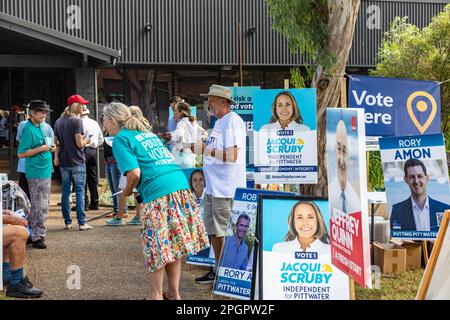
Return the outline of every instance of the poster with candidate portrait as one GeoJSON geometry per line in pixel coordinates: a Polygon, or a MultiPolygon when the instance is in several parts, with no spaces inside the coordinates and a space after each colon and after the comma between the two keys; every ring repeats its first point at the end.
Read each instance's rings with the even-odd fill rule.
{"type": "MultiPolygon", "coordinates": [[[[197,108],[198,107],[190,105],[191,109],[191,113],[193,116],[197,116],[197,108]]],[[[171,106],[169,106],[169,119],[174,117],[174,115],[173,110],[171,106]]]]}
{"type": "MultiPolygon", "coordinates": [[[[204,221],[203,212],[203,191],[205,187],[205,181],[204,177],[203,168],[190,168],[182,170],[188,180],[189,185],[192,192],[197,205],[200,211],[202,220],[204,221]]],[[[187,264],[198,265],[202,266],[213,267],[215,263],[215,258],[212,246],[199,252],[195,255],[188,255],[186,262],[187,264]]]]}
{"type": "Polygon", "coordinates": [[[330,231],[328,201],[324,198],[313,198],[294,196],[260,196],[259,207],[259,221],[258,236],[260,248],[259,255],[259,277],[260,281],[259,290],[259,299],[264,300],[346,300],[350,299],[349,282],[347,275],[331,264],[330,231]]]}
{"type": "Polygon", "coordinates": [[[277,89],[253,91],[254,107],[254,155],[255,183],[304,184],[317,184],[317,147],[316,114],[316,89],[307,89],[295,89],[283,90],[277,89]]]}
{"type": "Polygon", "coordinates": [[[398,136],[440,133],[440,117],[441,113],[440,98],[440,87],[438,82],[430,81],[424,81],[405,79],[351,75],[349,85],[349,107],[356,108],[362,108],[365,112],[366,136],[398,136]]]}
{"type": "Polygon", "coordinates": [[[328,186],[332,263],[352,278],[362,287],[371,286],[371,275],[367,197],[366,159],[364,113],[362,109],[328,108],[326,117],[327,121],[327,148],[328,186]]]}
{"type": "Polygon", "coordinates": [[[450,209],[450,189],[444,139],[442,134],[434,134],[432,135],[422,135],[384,138],[380,139],[380,146],[389,215],[390,217],[391,237],[396,238],[420,240],[430,240],[436,238],[440,225],[440,221],[445,210],[450,209]]]}
{"type": "Polygon", "coordinates": [[[247,86],[243,87],[228,87],[232,92],[232,99],[238,104],[232,105],[231,110],[239,115],[245,123],[247,135],[246,142],[246,155],[247,167],[252,167],[254,162],[253,129],[253,113],[254,109],[253,98],[253,92],[256,90],[260,90],[260,86],[247,86]]]}
{"type": "Polygon", "coordinates": [[[255,232],[257,219],[258,195],[293,195],[292,193],[282,192],[277,192],[253,189],[238,188],[236,191],[231,214],[228,222],[224,245],[218,267],[217,276],[212,293],[248,301],[251,297],[252,283],[253,279],[255,232]]]}

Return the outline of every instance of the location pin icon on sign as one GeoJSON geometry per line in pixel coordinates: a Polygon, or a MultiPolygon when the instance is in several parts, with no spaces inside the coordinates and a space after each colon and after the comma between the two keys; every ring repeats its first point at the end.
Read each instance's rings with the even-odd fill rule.
{"type": "Polygon", "coordinates": [[[407,110],[410,117],[412,121],[416,127],[422,134],[426,131],[433,121],[436,115],[437,111],[437,105],[434,97],[430,94],[424,91],[416,91],[409,96],[407,102],[407,110]],[[412,104],[414,99],[418,97],[424,97],[417,102],[415,106],[420,113],[424,112],[428,110],[428,103],[424,100],[428,100],[431,104],[431,111],[429,116],[425,123],[421,124],[414,113],[413,106],[412,104]]]}

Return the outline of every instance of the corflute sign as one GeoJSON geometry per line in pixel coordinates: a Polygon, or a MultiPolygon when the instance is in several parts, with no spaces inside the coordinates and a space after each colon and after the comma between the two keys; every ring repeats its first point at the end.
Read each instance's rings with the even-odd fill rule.
{"type": "Polygon", "coordinates": [[[440,133],[440,88],[438,82],[386,78],[352,75],[350,79],[349,92],[349,107],[356,108],[362,108],[365,110],[366,136],[392,136],[426,134],[436,133],[440,133]]]}

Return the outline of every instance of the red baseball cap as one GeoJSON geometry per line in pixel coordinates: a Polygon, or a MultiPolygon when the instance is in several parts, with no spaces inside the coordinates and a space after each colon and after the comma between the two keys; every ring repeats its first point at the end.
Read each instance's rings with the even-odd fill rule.
{"type": "Polygon", "coordinates": [[[69,97],[67,101],[67,105],[69,105],[69,106],[74,103],[79,103],[85,105],[89,104],[89,101],[85,100],[82,96],[78,95],[73,95],[69,97]]]}

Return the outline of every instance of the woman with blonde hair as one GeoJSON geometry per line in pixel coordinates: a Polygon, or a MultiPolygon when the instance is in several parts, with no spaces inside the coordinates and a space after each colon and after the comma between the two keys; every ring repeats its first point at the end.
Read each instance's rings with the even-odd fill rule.
{"type": "MultiPolygon", "coordinates": [[[[122,193],[118,195],[118,210],[117,214],[113,214],[111,219],[106,221],[106,225],[111,226],[124,226],[125,224],[122,218],[129,215],[124,211],[127,211],[127,198],[122,193]]],[[[135,188],[133,194],[136,206],[135,215],[132,219],[127,222],[127,225],[140,225],[140,213],[143,205],[142,202],[142,198],[135,188]]],[[[140,107],[132,104],[129,108],[131,115],[140,121],[146,127],[148,131],[152,131],[152,127],[146,118],[144,117],[140,107]]],[[[123,189],[126,184],[126,176],[121,176],[119,180],[118,187],[119,189],[123,189]]]]}
{"type": "Polygon", "coordinates": [[[129,107],[129,111],[130,110],[132,116],[133,116],[144,124],[148,129],[148,131],[152,131],[152,127],[148,120],[145,118],[140,107],[135,105],[133,105],[129,107]]]}
{"type": "Polygon", "coordinates": [[[186,177],[177,165],[172,156],[157,136],[150,132],[148,126],[132,114],[127,106],[121,103],[114,102],[107,105],[103,111],[103,124],[110,134],[114,136],[113,153],[123,174],[127,177],[126,187],[122,190],[125,197],[132,194],[135,187],[143,198],[143,208],[141,214],[141,227],[143,251],[146,269],[150,274],[150,292],[147,299],[180,299],[179,286],[181,271],[181,259],[188,254],[195,254],[209,246],[207,235],[199,211],[189,187],[186,177]],[[168,290],[166,294],[162,293],[164,273],[168,276],[168,290]]]}
{"type": "Polygon", "coordinates": [[[191,150],[190,145],[193,143],[198,143],[206,141],[208,134],[197,122],[196,117],[192,115],[191,106],[187,103],[183,101],[177,103],[174,109],[174,118],[177,122],[176,130],[169,135],[173,154],[176,160],[182,168],[190,168],[196,166],[196,156],[191,150]]]}
{"type": "Polygon", "coordinates": [[[313,201],[298,201],[293,207],[288,218],[288,231],[285,237],[285,242],[276,243],[272,248],[272,252],[291,253],[291,252],[306,251],[319,252],[317,253],[330,255],[330,242],[329,235],[326,228],[325,223],[319,208],[313,201]]]}

